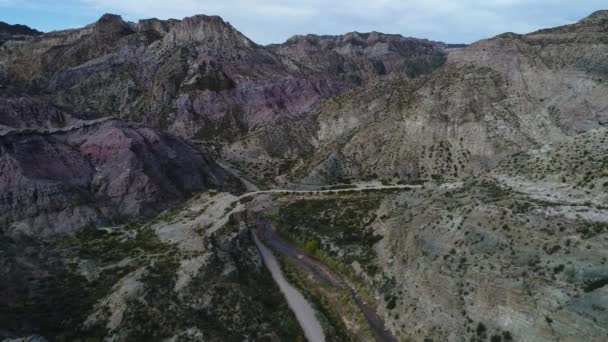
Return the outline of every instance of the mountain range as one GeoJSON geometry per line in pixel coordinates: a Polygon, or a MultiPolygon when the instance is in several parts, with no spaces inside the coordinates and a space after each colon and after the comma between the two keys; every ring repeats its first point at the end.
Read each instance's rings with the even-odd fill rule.
{"type": "Polygon", "coordinates": [[[327,340],[496,341],[605,341],[608,336],[608,129],[608,11],[598,11],[574,24],[524,34],[506,33],[470,44],[450,44],[392,34],[351,32],[340,36],[297,35],[280,44],[258,45],[218,16],[197,15],[179,20],[145,19],[134,24],[110,13],[82,28],[43,33],[21,25],[0,24],[0,314],[0,341],[256,340],[291,341],[309,337],[296,311],[285,298],[258,250],[260,241],[273,247],[283,273],[314,307],[327,340]],[[269,226],[279,237],[263,233],[269,226]]]}

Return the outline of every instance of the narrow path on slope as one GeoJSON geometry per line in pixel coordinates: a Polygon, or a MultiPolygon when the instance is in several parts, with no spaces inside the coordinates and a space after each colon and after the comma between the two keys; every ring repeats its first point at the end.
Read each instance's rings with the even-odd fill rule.
{"type": "Polygon", "coordinates": [[[423,185],[374,185],[363,183],[359,184],[352,188],[339,189],[315,190],[300,190],[280,189],[276,189],[257,191],[250,192],[240,195],[239,199],[260,194],[303,194],[312,193],[316,194],[321,193],[342,193],[362,191],[371,190],[369,191],[380,190],[389,190],[408,189],[412,189],[421,188],[423,185]]]}
{"type": "Polygon", "coordinates": [[[361,183],[352,188],[345,189],[323,190],[301,190],[275,189],[249,192],[242,194],[237,197],[231,196],[220,199],[221,202],[224,208],[228,208],[213,226],[207,230],[207,234],[212,234],[219,229],[222,225],[226,223],[230,215],[246,210],[246,206],[239,202],[243,199],[263,194],[307,194],[316,195],[324,193],[344,193],[362,191],[390,190],[407,189],[413,189],[423,187],[420,185],[379,185],[371,183],[361,183]]]}

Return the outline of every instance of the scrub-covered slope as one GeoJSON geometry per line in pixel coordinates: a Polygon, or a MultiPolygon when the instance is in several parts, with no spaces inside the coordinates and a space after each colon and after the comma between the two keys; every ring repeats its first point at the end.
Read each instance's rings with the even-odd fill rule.
{"type": "Polygon", "coordinates": [[[574,25],[540,31],[525,35],[505,34],[475,43],[463,49],[451,49],[445,64],[429,76],[415,79],[373,82],[326,101],[320,107],[315,117],[286,123],[274,130],[268,129],[225,149],[226,157],[246,165],[260,158],[272,160],[288,159],[283,170],[271,169],[277,174],[288,172],[291,178],[309,183],[330,183],[347,179],[386,178],[408,181],[423,179],[453,179],[469,173],[471,169],[486,168],[509,154],[561,141],[566,137],[608,124],[608,63],[605,57],[608,53],[606,12],[598,12],[574,25]],[[298,139],[286,140],[287,147],[276,149],[266,141],[297,135],[298,139]]]}
{"type": "Polygon", "coordinates": [[[275,209],[265,215],[277,218],[275,225],[280,233],[298,243],[318,242],[318,250],[312,249],[333,271],[341,273],[370,292],[393,335],[408,337],[412,340],[457,341],[467,340],[480,341],[604,341],[608,335],[608,253],[605,246],[608,241],[608,130],[600,129],[578,135],[551,149],[543,149],[508,158],[490,173],[478,175],[463,182],[434,185],[395,194],[363,192],[284,197],[276,201],[275,209]]]}

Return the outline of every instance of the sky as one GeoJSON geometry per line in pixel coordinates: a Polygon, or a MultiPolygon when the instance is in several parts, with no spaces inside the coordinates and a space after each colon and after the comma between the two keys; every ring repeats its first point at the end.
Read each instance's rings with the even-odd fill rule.
{"type": "Polygon", "coordinates": [[[260,44],[279,43],[296,34],[341,34],[354,31],[363,32],[377,31],[453,43],[469,43],[506,32],[525,33],[539,29],[573,23],[597,10],[608,9],[608,0],[291,0],[81,0],[0,0],[0,20],[13,24],[24,24],[42,31],[47,31],[79,27],[94,22],[104,13],[115,13],[130,21],[155,17],[160,19],[175,18],[179,19],[196,14],[219,15],[248,37],[260,44]]]}

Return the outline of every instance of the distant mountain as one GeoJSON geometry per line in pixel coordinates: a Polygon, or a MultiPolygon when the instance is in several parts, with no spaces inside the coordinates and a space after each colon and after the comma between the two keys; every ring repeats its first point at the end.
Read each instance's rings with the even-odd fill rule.
{"type": "Polygon", "coordinates": [[[0,47],[5,42],[9,40],[22,40],[30,36],[38,36],[43,33],[24,25],[17,24],[13,25],[0,21],[0,47]]]}
{"type": "Polygon", "coordinates": [[[0,21],[0,34],[9,35],[18,35],[37,36],[42,34],[43,32],[33,29],[25,25],[17,24],[12,25],[4,22],[0,21]]]}
{"type": "Polygon", "coordinates": [[[319,36],[315,35],[295,36],[289,39],[285,43],[271,47],[277,54],[289,58],[299,65],[304,66],[308,69],[352,83],[359,84],[372,79],[381,77],[398,78],[413,78],[432,72],[444,63],[446,55],[443,51],[448,45],[442,43],[375,32],[367,33],[353,32],[338,36],[319,36]]]}

